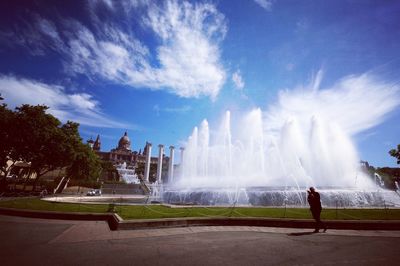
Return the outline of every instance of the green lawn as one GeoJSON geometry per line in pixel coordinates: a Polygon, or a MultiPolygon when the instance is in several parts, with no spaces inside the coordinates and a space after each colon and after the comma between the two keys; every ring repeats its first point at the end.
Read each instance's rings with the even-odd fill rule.
{"type": "MultiPolygon", "coordinates": [[[[187,217],[254,217],[287,218],[308,219],[312,218],[309,210],[305,208],[267,208],[225,207],[194,207],[174,208],[158,205],[116,205],[113,209],[113,206],[108,204],[89,204],[67,203],[59,203],[43,201],[37,198],[22,198],[20,199],[0,201],[0,207],[23,209],[53,211],[76,212],[106,213],[112,209],[124,219],[149,219],[164,218],[187,217]]],[[[400,220],[400,209],[324,209],[321,214],[322,219],[359,220],[376,220],[381,219],[400,220]]]]}
{"type": "Polygon", "coordinates": [[[38,210],[50,211],[75,212],[84,212],[103,213],[108,211],[108,205],[104,204],[95,204],[87,205],[83,204],[67,203],[61,203],[44,201],[37,198],[19,198],[21,199],[7,200],[0,201],[0,207],[21,209],[38,210]]]}

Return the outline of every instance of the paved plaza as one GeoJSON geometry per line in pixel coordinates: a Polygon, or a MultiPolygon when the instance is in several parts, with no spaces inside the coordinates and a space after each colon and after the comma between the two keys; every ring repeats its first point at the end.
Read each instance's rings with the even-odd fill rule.
{"type": "Polygon", "coordinates": [[[193,227],[141,230],[110,231],[106,222],[49,220],[4,216],[0,216],[0,253],[2,260],[1,265],[164,265],[353,265],[399,265],[400,259],[398,248],[400,244],[400,231],[368,231],[330,230],[326,233],[313,234],[310,229],[295,229],[256,227],[193,227]]]}

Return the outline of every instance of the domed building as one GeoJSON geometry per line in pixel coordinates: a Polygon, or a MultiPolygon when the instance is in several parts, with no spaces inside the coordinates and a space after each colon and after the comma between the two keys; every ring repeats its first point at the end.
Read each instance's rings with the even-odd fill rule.
{"type": "MultiPolygon", "coordinates": [[[[98,135],[95,141],[91,139],[87,141],[94,151],[98,154],[101,159],[106,161],[110,161],[116,166],[126,163],[127,168],[136,169],[136,173],[140,175],[144,167],[146,159],[146,150],[147,142],[144,149],[139,151],[139,152],[131,150],[131,141],[126,130],[124,134],[118,141],[118,146],[114,149],[112,149],[108,152],[101,151],[101,145],[100,136],[98,135]]],[[[150,176],[155,175],[154,171],[157,167],[158,159],[157,157],[151,157],[150,161],[151,167],[151,172],[150,176]]],[[[163,155],[163,172],[162,176],[165,177],[167,174],[167,168],[169,160],[169,157],[163,155]]]]}
{"type": "MultiPolygon", "coordinates": [[[[112,149],[108,152],[100,151],[100,146],[94,147],[97,145],[93,145],[93,150],[95,150],[98,155],[104,160],[112,161],[115,165],[120,164],[124,162],[129,166],[135,166],[138,159],[139,153],[131,150],[131,141],[128,136],[128,133],[125,131],[124,135],[119,139],[118,146],[114,149],[112,149]]],[[[97,136],[95,143],[100,143],[100,136],[97,136]]],[[[89,139],[88,144],[90,141],[89,139]]]]}
{"type": "Polygon", "coordinates": [[[123,136],[120,138],[117,149],[120,150],[125,150],[129,151],[132,149],[130,148],[131,142],[127,134],[127,132],[125,132],[123,136]]]}

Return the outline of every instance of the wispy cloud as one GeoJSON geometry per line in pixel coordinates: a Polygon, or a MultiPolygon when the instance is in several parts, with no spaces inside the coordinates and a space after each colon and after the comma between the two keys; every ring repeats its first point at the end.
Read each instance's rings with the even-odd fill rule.
{"type": "Polygon", "coordinates": [[[184,1],[167,0],[162,2],[158,5],[152,2],[142,1],[124,1],[119,4],[127,9],[116,8],[117,3],[103,0],[90,2],[88,11],[92,16],[92,25],[88,26],[74,19],[62,19],[63,23],[57,20],[58,26],[55,22],[37,15],[33,16],[34,23],[23,29],[15,30],[16,42],[30,50],[33,55],[44,55],[48,49],[55,51],[62,55],[63,64],[66,72],[72,75],[85,75],[92,79],[100,78],[137,88],[148,88],[154,90],[166,90],[182,97],[193,97],[208,96],[215,100],[225,81],[226,75],[220,56],[220,43],[224,39],[227,29],[225,17],[217,10],[215,5],[207,3],[198,3],[194,4],[184,1]],[[131,28],[110,18],[118,19],[122,13],[137,24],[141,25],[142,29],[154,35],[159,45],[154,49],[149,49],[135,34],[136,28],[131,28]],[[107,20],[102,20],[95,15],[99,4],[106,6],[109,13],[107,20]],[[141,17],[136,18],[137,14],[126,11],[139,7],[143,9],[141,17]]]}
{"type": "Polygon", "coordinates": [[[368,132],[368,131],[369,130],[365,131],[357,135],[357,137],[356,141],[359,142],[363,142],[368,140],[372,137],[377,135],[377,132],[375,131],[368,132]]]}
{"type": "Polygon", "coordinates": [[[0,78],[0,91],[6,102],[11,108],[24,104],[39,105],[37,104],[50,106],[49,112],[58,118],[63,121],[71,120],[87,126],[135,129],[139,127],[124,123],[118,122],[102,113],[98,102],[94,99],[92,95],[85,93],[68,94],[63,86],[46,84],[36,80],[20,78],[10,75],[6,76],[2,75],[0,78]]]}
{"type": "Polygon", "coordinates": [[[268,11],[270,11],[272,8],[272,0],[254,0],[255,4],[256,3],[264,9],[268,11]]]}
{"type": "Polygon", "coordinates": [[[400,87],[398,83],[394,82],[389,82],[381,80],[370,73],[346,76],[328,88],[321,89],[319,88],[322,77],[321,70],[307,87],[299,87],[293,90],[285,90],[280,92],[278,102],[274,105],[270,107],[266,114],[269,128],[279,130],[286,121],[295,118],[301,124],[309,124],[316,118],[340,126],[347,134],[354,135],[379,124],[383,121],[390,112],[400,105],[400,87]]]}
{"type": "Polygon", "coordinates": [[[46,36],[52,40],[52,41],[53,42],[49,43],[54,45],[53,49],[57,49],[59,50],[64,48],[63,46],[63,42],[57,29],[54,23],[53,22],[43,18],[39,16],[37,16],[36,21],[36,26],[42,34],[46,36]]]}
{"type": "Polygon", "coordinates": [[[241,75],[240,70],[235,71],[232,75],[232,80],[238,90],[242,90],[244,88],[245,84],[241,75]]]}
{"type": "Polygon", "coordinates": [[[160,39],[162,43],[158,48],[157,57],[161,66],[154,70],[155,87],[168,86],[170,90],[179,95],[185,97],[197,97],[201,95],[205,95],[214,98],[217,96],[225,80],[225,72],[220,61],[220,53],[218,44],[224,38],[227,29],[224,16],[211,4],[199,4],[193,5],[187,2],[180,4],[176,1],[167,1],[163,7],[154,6],[150,7],[145,23],[160,39]]]}

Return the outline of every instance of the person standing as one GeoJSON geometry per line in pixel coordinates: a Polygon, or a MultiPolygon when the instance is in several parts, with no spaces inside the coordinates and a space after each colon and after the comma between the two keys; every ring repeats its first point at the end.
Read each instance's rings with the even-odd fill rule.
{"type": "Polygon", "coordinates": [[[310,187],[308,191],[308,197],[307,199],[310,206],[310,210],[312,214],[312,215],[316,222],[316,226],[314,231],[315,233],[319,232],[319,230],[321,227],[325,230],[322,232],[326,232],[327,228],[325,224],[321,221],[320,216],[322,209],[320,198],[320,193],[316,192],[314,187],[310,187]]]}

